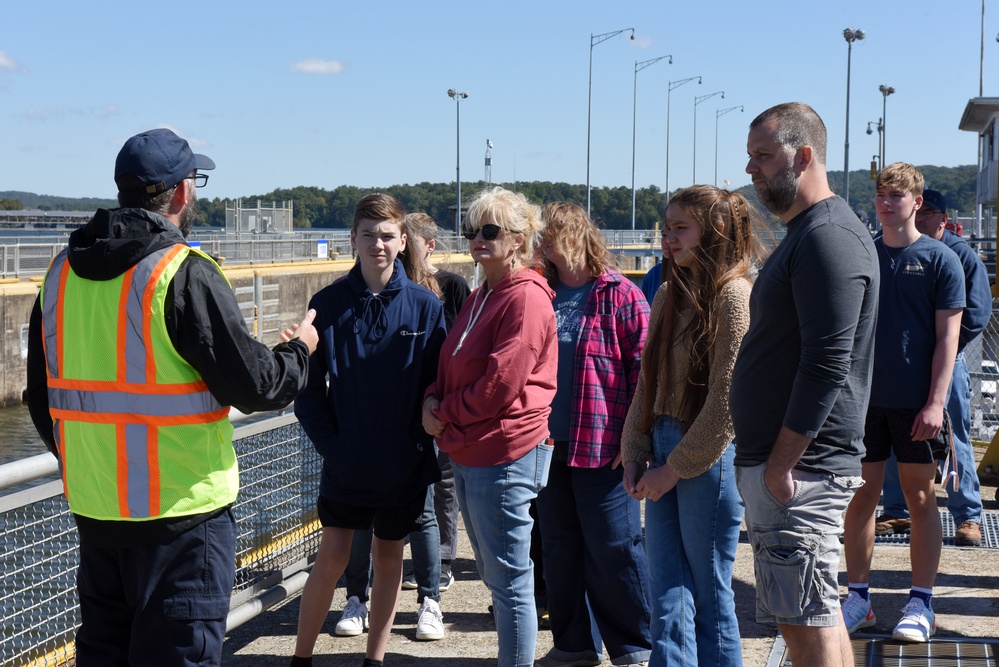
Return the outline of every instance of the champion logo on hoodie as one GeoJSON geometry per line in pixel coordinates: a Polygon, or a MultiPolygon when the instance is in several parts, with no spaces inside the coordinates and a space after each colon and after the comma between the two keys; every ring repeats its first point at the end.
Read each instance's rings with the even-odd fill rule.
{"type": "Polygon", "coordinates": [[[426,331],[412,331],[402,330],[398,333],[403,336],[410,336],[414,337],[426,335],[426,331]]]}

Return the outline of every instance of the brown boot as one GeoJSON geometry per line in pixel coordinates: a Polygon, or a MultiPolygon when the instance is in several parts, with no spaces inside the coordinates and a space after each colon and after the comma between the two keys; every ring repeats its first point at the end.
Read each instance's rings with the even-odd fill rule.
{"type": "Polygon", "coordinates": [[[911,519],[900,518],[887,514],[882,514],[878,519],[875,525],[875,532],[876,536],[885,536],[895,534],[909,534],[911,526],[911,519]]]}
{"type": "Polygon", "coordinates": [[[980,524],[972,521],[964,521],[957,525],[955,532],[955,545],[960,546],[972,546],[977,547],[981,545],[981,535],[980,524]]]}

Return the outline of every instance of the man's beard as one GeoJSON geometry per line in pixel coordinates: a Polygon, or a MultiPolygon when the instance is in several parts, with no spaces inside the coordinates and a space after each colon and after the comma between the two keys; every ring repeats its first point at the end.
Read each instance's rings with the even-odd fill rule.
{"type": "Polygon", "coordinates": [[[781,216],[791,208],[797,196],[799,185],[799,179],[793,170],[792,166],[788,165],[775,175],[772,179],[765,181],[765,189],[757,189],[758,197],[763,205],[774,215],[781,216]]]}
{"type": "Polygon", "coordinates": [[[186,239],[193,227],[197,217],[197,199],[195,198],[183,209],[180,215],[180,220],[179,229],[183,237],[186,239]]]}

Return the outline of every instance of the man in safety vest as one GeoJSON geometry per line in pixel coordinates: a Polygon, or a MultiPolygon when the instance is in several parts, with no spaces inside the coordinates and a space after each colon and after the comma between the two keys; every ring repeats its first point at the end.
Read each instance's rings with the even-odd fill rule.
{"type": "Polygon", "coordinates": [[[216,262],[184,241],[195,220],[196,187],[204,185],[214,161],[192,152],[187,141],[163,128],[130,137],[118,154],[114,171],[120,209],[99,210],[87,225],[71,234],[68,247],[53,260],[31,315],[27,374],[29,412],[42,439],[59,459],[66,495],[79,530],[80,558],[77,580],[82,622],[76,638],[77,667],[141,664],[218,665],[235,571],[235,524],[231,509],[239,488],[228,406],[248,412],[286,406],[306,386],[308,359],[318,341],[311,310],[295,329],[294,338],[269,349],[248,334],[236,297],[216,262]]]}

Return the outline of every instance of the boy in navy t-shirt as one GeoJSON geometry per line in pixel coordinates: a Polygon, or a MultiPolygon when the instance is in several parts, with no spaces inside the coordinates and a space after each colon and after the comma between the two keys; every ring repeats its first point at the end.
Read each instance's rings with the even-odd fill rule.
{"type": "Polygon", "coordinates": [[[875,206],[884,234],[875,240],[881,271],[880,297],[870,404],[866,420],[864,441],[867,451],[861,467],[865,485],[857,491],[846,513],[844,542],[850,591],[841,609],[849,632],[877,624],[867,591],[873,553],[875,514],[884,479],[885,463],[892,451],[898,460],[901,484],[912,519],[910,546],[912,585],[909,601],[892,635],[895,640],[925,642],[936,630],[931,604],[932,588],[939,564],[942,536],[934,491],[936,462],[945,458],[948,427],[945,407],[957,349],[965,295],[963,270],[957,256],[945,244],[920,234],[915,225],[915,215],[922,203],[923,177],[913,165],[895,162],[877,176],[875,206]]]}

